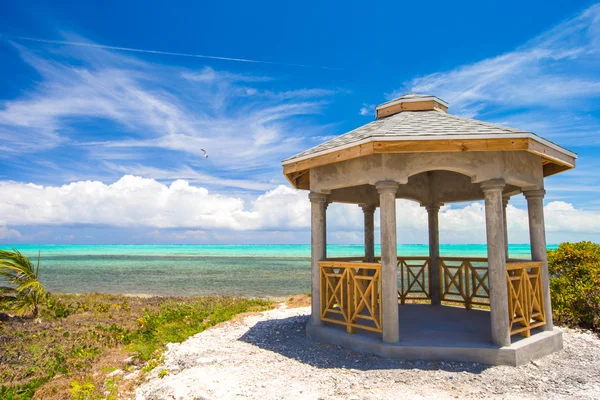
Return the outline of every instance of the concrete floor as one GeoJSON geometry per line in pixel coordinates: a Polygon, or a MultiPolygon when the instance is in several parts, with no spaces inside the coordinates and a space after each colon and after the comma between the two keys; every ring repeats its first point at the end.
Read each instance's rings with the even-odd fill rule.
{"type": "Polygon", "coordinates": [[[407,345],[424,346],[473,346],[492,347],[491,341],[490,312],[486,310],[473,309],[469,310],[460,307],[444,306],[434,306],[423,304],[406,304],[399,307],[400,342],[407,345]]]}
{"type": "Polygon", "coordinates": [[[493,365],[501,364],[518,365],[558,350],[562,349],[562,332],[558,329],[545,333],[541,328],[533,330],[530,338],[524,338],[519,335],[512,336],[512,346],[502,347],[494,345],[491,340],[490,311],[477,309],[467,310],[461,307],[443,306],[433,306],[426,304],[399,304],[399,317],[400,339],[398,343],[390,344],[382,342],[380,333],[356,329],[354,334],[347,334],[344,326],[327,322],[321,326],[307,325],[307,335],[318,342],[340,345],[358,351],[392,358],[449,361],[470,361],[493,365]]]}

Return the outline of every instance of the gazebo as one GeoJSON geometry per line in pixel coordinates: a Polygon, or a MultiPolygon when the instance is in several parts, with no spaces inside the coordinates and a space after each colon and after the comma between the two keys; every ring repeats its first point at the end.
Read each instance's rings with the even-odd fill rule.
{"type": "Polygon", "coordinates": [[[530,132],[447,114],[448,104],[434,95],[407,94],[376,107],[376,120],[283,161],[284,175],[295,188],[310,190],[312,266],[312,312],[306,334],[314,340],[387,357],[409,359],[481,362],[485,364],[519,365],[562,348],[562,331],[553,327],[547,264],[543,206],[544,178],[575,167],[576,154],[530,132]],[[484,200],[488,258],[446,257],[439,250],[438,213],[444,203],[484,200]],[[326,209],[331,202],[358,204],[364,212],[364,257],[326,258],[326,209]],[[396,215],[397,198],[416,201],[428,211],[429,257],[408,257],[397,254],[396,222],[403,214],[396,215]],[[531,260],[515,260],[508,257],[506,221],[506,208],[510,197],[521,193],[526,197],[529,219],[531,260]],[[374,212],[378,206],[380,210],[381,257],[376,257],[374,250],[374,212]]]}

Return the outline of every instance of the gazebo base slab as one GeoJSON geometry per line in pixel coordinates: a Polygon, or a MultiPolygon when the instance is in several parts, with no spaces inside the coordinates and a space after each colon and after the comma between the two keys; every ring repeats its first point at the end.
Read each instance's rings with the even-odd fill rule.
{"type": "Polygon", "coordinates": [[[356,329],[354,334],[347,333],[344,326],[333,324],[315,326],[309,321],[306,328],[307,336],[315,341],[335,345],[339,345],[351,350],[391,358],[410,360],[474,362],[490,365],[504,365],[517,366],[557,351],[563,349],[562,331],[556,327],[553,331],[533,330],[530,338],[524,338],[518,335],[512,336],[513,342],[510,346],[502,347],[493,345],[491,341],[489,310],[468,310],[456,307],[410,304],[399,306],[400,341],[394,344],[384,343],[381,338],[382,334],[356,329]]]}

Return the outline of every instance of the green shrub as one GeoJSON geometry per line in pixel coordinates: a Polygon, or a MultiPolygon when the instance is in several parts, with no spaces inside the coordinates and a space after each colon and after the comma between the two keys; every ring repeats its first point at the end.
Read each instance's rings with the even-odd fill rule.
{"type": "Polygon", "coordinates": [[[548,252],[548,262],[554,321],[559,324],[593,330],[600,331],[600,246],[591,242],[584,241],[576,243],[563,243],[555,250],[548,252]]]}
{"type": "Polygon", "coordinates": [[[103,398],[96,392],[96,387],[90,380],[86,380],[82,382],[75,380],[71,381],[71,389],[70,389],[72,400],[90,400],[99,399],[103,398]]]}
{"type": "Polygon", "coordinates": [[[163,378],[169,375],[169,373],[168,369],[163,369],[158,372],[158,377],[162,379],[163,378]]]}
{"type": "Polygon", "coordinates": [[[76,311],[76,307],[71,304],[63,302],[49,294],[46,301],[46,306],[43,311],[44,317],[56,319],[66,318],[72,314],[76,311]]]}

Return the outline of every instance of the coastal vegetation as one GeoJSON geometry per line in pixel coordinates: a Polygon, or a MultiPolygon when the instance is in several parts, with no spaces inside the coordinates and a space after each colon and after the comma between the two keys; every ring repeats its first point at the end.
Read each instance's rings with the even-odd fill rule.
{"type": "Polygon", "coordinates": [[[548,263],[553,311],[554,324],[593,330],[600,333],[600,245],[587,241],[573,243],[561,243],[557,249],[548,252],[548,263]]]}
{"type": "Polygon", "coordinates": [[[39,253],[36,265],[27,257],[22,254],[17,250],[10,251],[0,250],[0,285],[0,301],[4,307],[20,315],[31,312],[33,317],[37,317],[39,310],[39,305],[47,299],[47,294],[39,279],[40,258],[39,253]]]}
{"type": "Polygon", "coordinates": [[[77,399],[112,399],[133,388],[142,374],[158,365],[166,344],[172,342],[180,342],[191,336],[241,313],[262,311],[271,307],[272,303],[268,300],[221,297],[153,297],[145,298],[103,294],[68,295],[49,294],[39,308],[37,317],[10,315],[11,309],[5,309],[5,314],[0,313],[0,399],[52,398],[77,399]]]}
{"type": "MultiPolygon", "coordinates": [[[[39,281],[39,259],[34,263],[17,251],[1,251],[0,257],[0,399],[54,398],[75,399],[114,399],[131,394],[145,373],[160,365],[166,344],[181,342],[193,335],[242,313],[262,311],[273,307],[273,302],[266,300],[212,296],[208,297],[135,297],[93,293],[80,295],[47,293],[39,281]]],[[[560,325],[600,331],[600,245],[589,242],[562,243],[557,249],[547,252],[555,324],[560,325]]],[[[310,295],[297,295],[287,300],[290,307],[310,305],[310,295]]],[[[169,376],[169,369],[163,369],[158,372],[159,377],[169,376]]]]}

